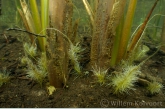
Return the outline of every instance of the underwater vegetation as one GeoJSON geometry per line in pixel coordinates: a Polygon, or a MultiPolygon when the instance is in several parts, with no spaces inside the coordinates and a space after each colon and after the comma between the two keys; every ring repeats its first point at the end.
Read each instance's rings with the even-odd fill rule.
{"type": "Polygon", "coordinates": [[[106,74],[108,70],[109,69],[104,69],[106,70],[99,68],[98,69],[96,65],[94,68],[93,66],[93,70],[92,70],[94,75],[97,79],[97,82],[101,84],[104,84],[106,79],[106,74]]]}
{"type": "Polygon", "coordinates": [[[158,82],[154,81],[150,83],[149,82],[147,89],[149,92],[149,93],[153,95],[153,94],[158,93],[160,92],[163,87],[163,85],[158,82]]]}
{"type": "Polygon", "coordinates": [[[148,50],[149,52],[149,48],[143,45],[142,45],[141,41],[142,37],[142,34],[148,22],[151,15],[159,0],[155,0],[155,2],[153,6],[143,22],[135,31],[133,35],[129,35],[131,34],[131,30],[132,24],[137,2],[137,0],[133,0],[128,2],[128,5],[126,5],[126,0],[117,0],[92,1],[91,0],[90,5],[87,0],[83,0],[84,5],[86,9],[90,19],[92,27],[92,40],[91,45],[90,60],[91,67],[95,67],[95,70],[93,70],[93,74],[98,77],[98,81],[102,82],[106,81],[102,78],[105,78],[105,72],[109,72],[106,70],[99,70],[102,69],[108,69],[117,65],[121,63],[122,59],[125,64],[125,65],[120,67],[123,69],[117,72],[112,78],[110,75],[110,81],[109,85],[114,89],[114,94],[125,93],[129,93],[129,90],[134,89],[134,83],[138,82],[139,76],[138,78],[139,73],[141,73],[140,69],[142,62],[138,65],[134,65],[133,63],[135,60],[139,60],[143,58],[148,50]],[[110,7],[109,8],[109,4],[114,4],[110,7]]]}
{"type": "Polygon", "coordinates": [[[129,93],[129,90],[133,90],[134,88],[134,83],[138,81],[138,76],[137,76],[140,72],[141,74],[139,67],[137,66],[126,66],[128,67],[124,68],[122,73],[120,73],[120,72],[113,77],[112,77],[111,81],[113,82],[111,83],[110,83],[114,89],[114,94],[125,93],[129,93]]]}
{"type": "Polygon", "coordinates": [[[9,72],[5,71],[7,70],[5,68],[4,71],[0,71],[0,87],[4,84],[8,82],[10,79],[9,72]]]}
{"type": "MultiPolygon", "coordinates": [[[[95,77],[93,81],[103,86],[106,85],[111,88],[112,86],[113,94],[128,94],[132,90],[136,90],[135,83],[139,82],[139,79],[147,81],[147,90],[152,94],[159,93],[163,87],[162,83],[152,80],[147,80],[138,76],[142,74],[141,67],[147,60],[154,55],[147,56],[147,52],[151,49],[143,44],[142,40],[144,37],[144,32],[151,20],[151,16],[155,8],[160,0],[155,0],[148,12],[144,18],[141,24],[140,23],[132,33],[133,22],[136,10],[138,0],[82,0],[81,2],[86,10],[86,14],[89,16],[88,23],[89,32],[86,33],[91,37],[90,45],[86,49],[81,42],[82,38],[79,34],[78,29],[84,26],[79,23],[84,18],[76,18],[72,15],[76,14],[80,15],[80,14],[74,0],[38,0],[39,2],[35,0],[29,0],[28,2],[25,0],[20,0],[16,2],[18,12],[24,26],[21,31],[27,33],[29,39],[22,41],[23,45],[24,53],[25,54],[20,61],[22,65],[26,66],[27,77],[30,78],[38,83],[42,86],[48,79],[49,85],[47,89],[50,95],[54,92],[56,88],[62,88],[67,86],[67,83],[70,73],[73,72],[77,74],[75,75],[80,77],[84,75],[88,75],[90,72],[95,77]],[[87,69],[82,67],[80,59],[84,57],[83,52],[89,48],[89,58],[90,62],[87,65],[87,69]],[[110,68],[114,68],[116,71],[110,71],[110,68]],[[134,61],[139,61],[139,64],[135,64],[134,61]]],[[[8,81],[9,79],[8,75],[0,75],[0,86],[8,81]]],[[[162,45],[160,44],[158,50],[163,49],[162,45]]],[[[165,37],[160,37],[163,39],[165,37]]]]}
{"type": "Polygon", "coordinates": [[[83,51],[83,50],[80,46],[78,42],[75,46],[72,44],[70,46],[69,53],[68,51],[69,58],[71,61],[71,62],[74,66],[75,71],[79,74],[81,74],[81,69],[79,63],[78,59],[79,60],[80,59],[80,55],[78,55],[79,53],[83,51]]]}

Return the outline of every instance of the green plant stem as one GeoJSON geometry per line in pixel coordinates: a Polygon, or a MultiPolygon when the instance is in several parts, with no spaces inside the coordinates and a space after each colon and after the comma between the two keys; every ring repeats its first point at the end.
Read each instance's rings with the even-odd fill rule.
{"type": "Polygon", "coordinates": [[[128,42],[130,38],[130,35],[132,24],[135,11],[136,3],[137,5],[137,0],[130,0],[129,3],[129,4],[126,16],[124,23],[124,25],[122,33],[121,40],[119,48],[118,56],[118,60],[119,62],[122,58],[123,59],[124,56],[127,48],[128,42]]]}
{"type": "MultiPolygon", "coordinates": [[[[42,30],[43,30],[41,34],[44,35],[46,35],[46,31],[45,30],[48,26],[48,14],[49,4],[49,0],[41,0],[41,21],[42,27],[41,25],[42,30]]],[[[45,38],[42,38],[40,43],[42,47],[41,46],[41,51],[43,51],[44,53],[45,49],[45,46],[46,42],[45,38]]]]}
{"type": "Polygon", "coordinates": [[[41,28],[41,24],[40,15],[39,14],[37,5],[36,0],[30,0],[30,5],[32,13],[32,18],[33,16],[34,23],[36,30],[37,35],[39,32],[40,34],[41,28]]]}
{"type": "MultiPolygon", "coordinates": [[[[35,30],[37,31],[34,31],[38,34],[42,31],[41,28],[42,24],[41,26],[41,22],[40,15],[39,14],[37,5],[36,0],[30,0],[30,4],[32,12],[32,16],[34,21],[35,30]]],[[[39,37],[37,38],[39,43],[39,47],[41,51],[45,51],[44,48],[44,38],[39,37]]],[[[45,35],[44,33],[43,35],[45,35]]]]}
{"type": "Polygon", "coordinates": [[[121,21],[118,27],[117,26],[117,30],[114,43],[112,50],[112,57],[110,61],[110,65],[111,67],[115,66],[117,59],[117,58],[119,47],[121,37],[120,37],[122,32],[124,20],[124,16],[121,20],[121,21]]]}
{"type": "MultiPolygon", "coordinates": [[[[49,5],[48,7],[49,1],[50,0],[41,0],[41,18],[42,30],[46,29],[48,25],[48,11],[49,7],[48,9],[49,5]]],[[[46,33],[46,31],[42,31],[43,33],[44,36],[46,33]]]]}

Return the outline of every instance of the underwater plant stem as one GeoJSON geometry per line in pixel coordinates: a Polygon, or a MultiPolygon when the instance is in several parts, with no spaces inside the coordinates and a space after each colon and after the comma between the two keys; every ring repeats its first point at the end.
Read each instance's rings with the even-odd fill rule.
{"type": "Polygon", "coordinates": [[[141,35],[143,32],[150,17],[153,11],[156,6],[156,5],[159,0],[156,0],[156,1],[150,11],[144,22],[141,26],[138,31],[133,38],[127,50],[127,57],[128,55],[134,48],[141,36],[141,35]]]}
{"type": "Polygon", "coordinates": [[[110,61],[110,66],[113,67],[115,66],[117,59],[118,52],[119,48],[120,40],[121,36],[120,38],[122,32],[124,20],[124,16],[121,20],[121,21],[117,29],[117,30],[114,43],[112,50],[112,57],[110,61]]]}
{"type": "MultiPolygon", "coordinates": [[[[95,14],[94,25],[92,29],[94,30],[92,30],[93,34],[92,32],[93,35],[92,36],[91,47],[90,60],[91,58],[90,62],[91,66],[95,66],[95,64],[99,64],[98,66],[103,65],[104,67],[105,65],[106,64],[101,64],[99,63],[102,62],[104,62],[103,59],[100,60],[100,58],[102,58],[103,54],[101,54],[101,50],[102,52],[106,44],[103,45],[103,40],[105,43],[107,39],[104,39],[105,35],[105,32],[107,28],[107,23],[109,22],[105,20],[109,15],[107,16],[108,13],[106,12],[109,10],[107,9],[108,7],[108,6],[104,4],[105,0],[103,1],[98,2],[97,6],[98,4],[95,14]],[[103,9],[107,11],[102,12],[104,11],[102,11],[103,9]],[[102,55],[100,56],[98,55],[102,55]]],[[[108,53],[108,51],[105,52],[108,53]]],[[[106,61],[108,61],[107,59],[106,61]]]]}
{"type": "MultiPolygon", "coordinates": [[[[18,8],[17,9],[23,21],[25,27],[27,31],[31,31],[28,23],[25,16],[24,15],[22,10],[18,8]]],[[[31,41],[32,44],[34,44],[34,39],[33,35],[29,35],[29,37],[31,41]]]]}
{"type": "MultiPolygon", "coordinates": [[[[49,7],[48,3],[49,5],[49,0],[41,0],[41,23],[42,27],[41,25],[42,29],[43,30],[47,28],[48,26],[48,11],[49,7]]],[[[42,38],[40,41],[41,51],[44,52],[45,52],[45,48],[46,42],[45,38],[42,38]]],[[[43,31],[42,31],[42,35],[46,35],[46,31],[43,31]]]]}
{"type": "Polygon", "coordinates": [[[137,2],[137,0],[129,0],[129,5],[127,11],[127,13],[125,18],[124,25],[122,33],[121,40],[119,47],[118,58],[117,57],[118,61],[119,61],[124,58],[125,53],[127,48],[128,42],[130,38],[130,34],[133,20],[134,15],[137,2]]]}
{"type": "MultiPolygon", "coordinates": [[[[27,30],[32,32],[35,33],[35,31],[34,22],[31,14],[27,4],[25,0],[20,0],[20,5],[21,3],[22,10],[18,8],[17,7],[19,14],[20,14],[25,26],[27,30]]],[[[34,44],[34,40],[33,35],[30,35],[31,43],[34,44]]]]}
{"type": "MultiPolygon", "coordinates": [[[[33,21],[34,21],[35,33],[39,34],[41,30],[41,25],[42,27],[41,22],[40,15],[39,14],[37,5],[36,0],[30,0],[30,5],[32,13],[33,21]]],[[[39,46],[38,46],[41,51],[44,51],[44,43],[43,42],[44,38],[40,37],[37,37],[39,46]]]]}
{"type": "Polygon", "coordinates": [[[36,0],[30,0],[30,5],[32,13],[33,21],[34,19],[34,23],[36,30],[37,35],[41,30],[41,26],[40,15],[39,14],[37,5],[36,0]]]}
{"type": "Polygon", "coordinates": [[[86,9],[91,21],[92,25],[93,27],[94,25],[94,14],[92,10],[90,5],[89,4],[87,0],[82,0],[86,9]]]}
{"type": "MultiPolygon", "coordinates": [[[[72,44],[71,39],[72,41],[73,35],[73,24],[72,20],[73,14],[73,6],[72,0],[50,0],[50,5],[49,3],[50,9],[49,7],[50,17],[50,26],[53,27],[52,30],[55,30],[55,32],[53,31],[49,31],[50,33],[50,34],[47,38],[47,47],[46,51],[48,52],[49,56],[47,57],[48,61],[48,68],[50,85],[61,88],[66,85],[67,80],[69,75],[68,70],[69,70],[68,66],[69,62],[69,57],[68,55],[69,49],[72,44]]],[[[50,28],[45,28],[49,30],[50,30],[50,28]]],[[[79,23],[75,24],[77,25],[79,23]]],[[[76,25],[75,28],[76,29],[76,25]]]]}
{"type": "MultiPolygon", "coordinates": [[[[47,28],[48,24],[48,11],[49,7],[48,9],[49,5],[48,7],[49,1],[50,0],[41,0],[41,18],[42,26],[42,30],[46,28],[47,28]]],[[[43,33],[44,36],[46,33],[46,31],[42,31],[43,33]]]]}

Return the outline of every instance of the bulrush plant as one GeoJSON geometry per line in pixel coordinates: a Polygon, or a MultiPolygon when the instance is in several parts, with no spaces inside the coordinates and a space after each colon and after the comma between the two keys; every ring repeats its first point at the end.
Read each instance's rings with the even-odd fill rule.
{"type": "MultiPolygon", "coordinates": [[[[82,75],[82,69],[79,63],[79,59],[81,58],[81,52],[83,52],[84,48],[81,48],[79,43],[76,39],[76,35],[79,22],[79,18],[73,23],[73,6],[72,0],[40,0],[41,4],[41,8],[38,7],[36,0],[30,0],[30,10],[25,0],[20,0],[20,2],[22,9],[18,8],[18,12],[19,12],[22,18],[24,25],[31,40],[31,43],[24,43],[25,57],[22,61],[23,63],[27,63],[28,68],[27,71],[28,76],[35,80],[42,85],[45,79],[48,75],[49,83],[50,87],[48,89],[50,93],[56,89],[54,88],[61,88],[67,86],[67,81],[69,77],[69,71],[71,71],[69,67],[71,65],[78,75],[82,75]]],[[[140,52],[135,51],[144,50],[139,48],[143,43],[139,43],[143,32],[145,28],[153,10],[157,4],[158,0],[157,0],[146,18],[144,22],[140,27],[135,33],[137,33],[132,37],[130,37],[132,23],[136,7],[137,0],[130,0],[126,6],[127,0],[91,0],[92,8],[87,0],[82,0],[88,13],[91,21],[91,38],[90,65],[90,69],[95,77],[97,82],[101,84],[105,84],[111,77],[110,83],[107,83],[112,86],[114,90],[114,94],[125,93],[129,93],[129,90],[134,89],[134,83],[139,81],[139,75],[141,74],[140,67],[144,64],[145,60],[138,65],[133,65],[134,57],[138,58],[143,56],[147,50],[140,52]],[[109,75],[109,71],[110,67],[116,67],[123,60],[124,64],[118,72],[113,75],[109,75]],[[136,55],[134,54],[139,53],[136,55]]]]}
{"type": "Polygon", "coordinates": [[[94,14],[94,20],[92,34],[91,51],[90,57],[91,61],[90,60],[91,66],[95,66],[100,67],[101,70],[106,69],[108,69],[110,64],[111,54],[113,44],[114,40],[115,31],[120,20],[123,15],[126,2],[125,0],[121,0],[117,2],[116,2],[113,0],[109,1],[109,0],[100,1],[102,0],[97,0],[97,2],[95,2],[96,11],[94,14]],[[109,7],[109,4],[114,4],[113,6],[109,7]]]}
{"type": "Polygon", "coordinates": [[[27,33],[29,33],[29,36],[31,40],[31,43],[24,43],[25,57],[21,60],[23,63],[27,63],[28,69],[28,76],[39,82],[41,84],[45,77],[48,76],[50,86],[53,86],[57,88],[60,88],[65,86],[68,78],[69,72],[69,67],[68,69],[69,61],[70,59],[71,61],[71,65],[72,63],[73,67],[78,74],[81,74],[81,68],[78,61],[81,56],[79,56],[79,54],[82,50],[77,42],[75,42],[78,25],[78,20],[77,20],[73,23],[72,19],[73,11],[73,5],[72,0],[40,0],[41,8],[38,7],[36,0],[31,0],[29,1],[30,5],[30,9],[28,6],[25,0],[20,0],[20,6],[22,7],[18,7],[18,12],[19,12],[25,27],[27,33]],[[40,11],[37,10],[40,9],[40,11]]]}
{"type": "Polygon", "coordinates": [[[80,74],[81,73],[79,63],[77,59],[79,58],[78,53],[79,52],[81,51],[78,44],[77,45],[75,44],[74,46],[74,39],[76,39],[76,31],[78,27],[78,20],[74,21],[76,22],[74,24],[72,20],[73,10],[73,5],[72,0],[50,0],[50,5],[49,9],[50,15],[50,27],[56,29],[47,29],[49,30],[49,34],[47,38],[47,45],[46,49],[47,53],[48,69],[49,74],[48,74],[50,85],[52,85],[56,87],[65,87],[68,79],[69,74],[69,70],[68,66],[69,64],[69,58],[71,61],[71,63],[78,74],[80,74]]]}
{"type": "MultiPolygon", "coordinates": [[[[127,92],[127,94],[130,89],[133,89],[134,83],[138,81],[138,75],[141,73],[140,68],[144,61],[142,62],[138,65],[133,65],[133,62],[136,56],[136,59],[143,57],[145,53],[148,50],[144,49],[143,49],[142,53],[138,52],[136,52],[140,50],[141,43],[139,43],[143,32],[156,5],[159,0],[156,0],[154,4],[146,18],[144,22],[135,33],[134,37],[130,37],[131,29],[137,2],[137,0],[129,0],[128,5],[126,5],[126,0],[99,0],[91,1],[91,7],[87,0],[82,0],[89,16],[91,23],[92,27],[92,38],[90,56],[90,65],[92,69],[93,73],[97,78],[101,73],[99,72],[108,72],[109,67],[114,67],[118,65],[123,59],[124,61],[123,62],[129,63],[128,65],[122,66],[122,70],[117,73],[114,77],[111,77],[111,83],[110,83],[114,90],[114,94],[117,94],[127,92]]],[[[100,82],[99,77],[98,79],[100,82]]]]}

